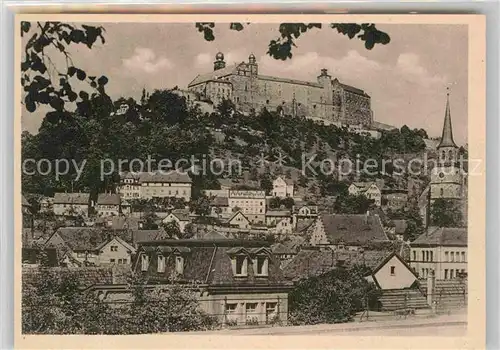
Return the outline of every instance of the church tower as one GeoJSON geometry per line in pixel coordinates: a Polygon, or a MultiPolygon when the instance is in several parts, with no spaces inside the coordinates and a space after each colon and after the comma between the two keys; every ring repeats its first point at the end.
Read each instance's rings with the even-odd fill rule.
{"type": "Polygon", "coordinates": [[[437,163],[431,173],[430,190],[430,198],[431,202],[439,198],[450,199],[463,199],[465,194],[464,189],[464,173],[458,164],[458,148],[453,139],[453,135],[449,96],[448,91],[446,106],[445,115],[441,139],[437,149],[437,163]]]}

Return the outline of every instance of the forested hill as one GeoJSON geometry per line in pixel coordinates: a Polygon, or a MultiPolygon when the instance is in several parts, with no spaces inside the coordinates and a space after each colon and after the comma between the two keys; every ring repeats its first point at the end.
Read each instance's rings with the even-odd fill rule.
{"type": "MultiPolygon", "coordinates": [[[[117,173],[107,176],[101,182],[100,175],[101,159],[111,159],[118,167],[118,160],[146,159],[168,159],[174,162],[178,159],[195,157],[199,159],[222,158],[240,159],[244,168],[256,178],[268,170],[268,165],[258,171],[255,166],[263,156],[271,163],[281,155],[288,170],[302,168],[303,154],[316,154],[315,160],[348,158],[353,159],[390,159],[397,156],[420,153],[426,148],[423,139],[427,136],[425,130],[412,130],[405,126],[398,130],[383,132],[380,139],[351,133],[346,129],[331,125],[327,126],[302,118],[293,118],[289,116],[280,116],[275,112],[265,110],[245,116],[237,112],[230,101],[223,101],[212,114],[202,112],[197,106],[187,104],[185,98],[167,90],[157,91],[149,95],[144,93],[139,103],[132,98],[113,101],[107,96],[97,95],[85,103],[79,104],[77,111],[69,116],[47,115],[36,136],[25,132],[22,136],[22,159],[49,159],[55,164],[56,159],[68,159],[80,164],[86,159],[83,175],[78,181],[74,181],[76,174],[73,165],[68,174],[57,179],[53,176],[23,175],[23,191],[51,195],[57,191],[82,191],[94,193],[105,191],[115,191],[118,180],[117,173]],[[122,113],[117,113],[125,103],[129,108],[122,113]]],[[[198,177],[194,176],[194,194],[198,193],[201,188],[217,188],[216,176],[211,174],[198,177]]],[[[26,171],[36,170],[32,165],[26,167],[26,171]]],[[[123,163],[122,170],[128,170],[128,163],[123,163]]],[[[375,178],[384,176],[378,173],[375,178]]],[[[300,179],[303,183],[309,179],[300,179]]]]}

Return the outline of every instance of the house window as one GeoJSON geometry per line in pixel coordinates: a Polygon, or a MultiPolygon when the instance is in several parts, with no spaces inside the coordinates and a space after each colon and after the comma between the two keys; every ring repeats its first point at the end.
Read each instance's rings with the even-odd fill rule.
{"type": "Polygon", "coordinates": [[[184,261],[183,257],[177,256],[176,259],[176,271],[178,274],[182,274],[183,273],[184,265],[184,261]]]}
{"type": "Polygon", "coordinates": [[[464,262],[465,262],[465,252],[461,252],[461,261],[464,262]]]}
{"type": "Polygon", "coordinates": [[[268,274],[268,258],[265,256],[258,256],[256,260],[256,275],[265,276],[269,275],[268,274]]]}
{"type": "Polygon", "coordinates": [[[445,269],[444,272],[444,279],[448,279],[448,269],[445,269]]]}
{"type": "Polygon", "coordinates": [[[249,313],[255,313],[257,309],[257,303],[246,303],[246,312],[249,313]]]}
{"type": "Polygon", "coordinates": [[[236,276],[246,276],[247,274],[247,260],[246,256],[239,255],[241,256],[235,256],[234,263],[235,267],[234,272],[236,276]]]}
{"type": "Polygon", "coordinates": [[[449,253],[447,252],[445,252],[445,261],[449,261],[449,253]]]}
{"type": "Polygon", "coordinates": [[[390,269],[391,276],[394,276],[395,274],[395,266],[391,266],[390,269]]]}
{"type": "Polygon", "coordinates": [[[110,248],[111,251],[116,252],[118,251],[118,246],[114,245],[113,244],[110,248]]]}
{"type": "Polygon", "coordinates": [[[443,197],[444,195],[444,191],[442,187],[440,190],[440,196],[443,197]]]}
{"type": "Polygon", "coordinates": [[[115,263],[115,259],[110,259],[110,263],[115,263]]]}
{"type": "Polygon", "coordinates": [[[432,263],[433,259],[433,251],[430,251],[430,260],[432,263]]]}
{"type": "Polygon", "coordinates": [[[421,261],[425,261],[425,253],[423,250],[421,253],[422,256],[421,261]]]}
{"type": "Polygon", "coordinates": [[[227,303],[225,309],[227,314],[235,314],[237,310],[237,303],[227,303]]]}
{"type": "Polygon", "coordinates": [[[453,262],[454,262],[454,252],[450,252],[450,261],[453,262]]]}
{"type": "Polygon", "coordinates": [[[161,255],[158,256],[158,261],[157,272],[162,273],[165,271],[165,257],[161,255]]]}
{"type": "Polygon", "coordinates": [[[453,279],[454,277],[454,270],[452,269],[450,269],[450,279],[453,279]]]}
{"type": "Polygon", "coordinates": [[[78,254],[77,252],[77,257],[80,258],[85,258],[86,254],[83,252],[84,253],[79,252],[78,254]]]}
{"type": "Polygon", "coordinates": [[[143,254],[141,258],[141,270],[143,271],[147,271],[149,266],[149,257],[147,255],[143,254]]]}

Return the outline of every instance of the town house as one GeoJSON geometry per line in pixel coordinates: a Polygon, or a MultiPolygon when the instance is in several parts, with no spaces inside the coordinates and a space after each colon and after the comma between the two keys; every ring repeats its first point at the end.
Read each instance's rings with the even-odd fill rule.
{"type": "Polygon", "coordinates": [[[364,214],[321,214],[316,221],[311,233],[310,242],[311,246],[329,246],[334,249],[343,250],[358,250],[370,245],[390,241],[384,231],[381,221],[378,215],[364,214]]]}
{"type": "Polygon", "coordinates": [[[221,322],[228,325],[253,324],[270,324],[278,321],[286,325],[288,310],[288,295],[291,285],[283,279],[278,261],[272,253],[269,243],[257,241],[230,239],[215,239],[166,240],[140,244],[133,268],[135,272],[147,276],[150,285],[158,284],[179,283],[188,285],[194,283],[201,289],[200,298],[201,307],[209,314],[218,317],[221,322]]]}
{"type": "Polygon", "coordinates": [[[272,196],[275,197],[285,198],[288,197],[293,197],[294,193],[294,184],[292,180],[290,179],[285,178],[281,176],[278,176],[273,182],[272,196]]]}
{"type": "MultiPolygon", "coordinates": [[[[162,198],[169,197],[182,198],[186,201],[189,201],[191,197],[192,180],[187,174],[175,171],[172,171],[163,173],[159,172],[149,173],[140,173],[139,176],[138,181],[140,185],[140,198],[143,199],[162,198]]],[[[132,193],[136,193],[136,188],[135,186],[132,193]]]]}
{"type": "Polygon", "coordinates": [[[96,207],[97,213],[99,216],[107,217],[108,216],[118,216],[120,213],[120,196],[117,194],[106,193],[102,193],[98,195],[96,207]]]}
{"type": "Polygon", "coordinates": [[[230,190],[229,193],[228,203],[231,211],[240,210],[253,224],[258,223],[265,224],[266,202],[265,191],[257,190],[230,190]]]}
{"type": "Polygon", "coordinates": [[[189,210],[187,209],[174,209],[161,221],[165,224],[166,224],[170,222],[175,222],[178,226],[181,233],[184,233],[186,227],[190,222],[189,214],[189,210]]]}
{"type": "Polygon", "coordinates": [[[87,193],[55,193],[54,197],[53,206],[53,210],[55,215],[60,216],[77,216],[79,215],[85,217],[89,215],[90,195],[87,193]]]}
{"type": "Polygon", "coordinates": [[[369,199],[373,200],[376,206],[380,207],[382,203],[382,194],[380,189],[376,182],[354,182],[349,186],[348,191],[349,194],[355,196],[364,195],[369,199]]]}
{"type": "Polygon", "coordinates": [[[453,279],[467,274],[468,270],[467,266],[468,256],[467,228],[437,228],[429,228],[427,232],[418,237],[415,241],[411,242],[410,265],[418,273],[420,278],[427,278],[433,270],[436,279],[453,279]]]}
{"type": "Polygon", "coordinates": [[[62,260],[62,264],[66,266],[77,266],[92,265],[96,266],[108,264],[119,264],[123,265],[130,264],[132,255],[135,254],[135,248],[117,235],[108,234],[105,230],[85,227],[61,227],[45,242],[45,247],[52,247],[57,249],[62,260]]]}

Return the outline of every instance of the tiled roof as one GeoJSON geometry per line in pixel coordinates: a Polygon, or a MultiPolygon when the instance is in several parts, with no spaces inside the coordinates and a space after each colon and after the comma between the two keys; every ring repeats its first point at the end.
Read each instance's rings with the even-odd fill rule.
{"type": "Polygon", "coordinates": [[[418,245],[426,246],[430,245],[439,246],[467,246],[468,243],[467,238],[467,228],[434,228],[436,229],[431,229],[427,232],[419,236],[416,240],[411,243],[412,246],[420,246],[418,245]]]}
{"type": "Polygon", "coordinates": [[[228,239],[227,237],[215,231],[212,231],[203,236],[203,239],[213,240],[222,239],[228,239]]]}
{"type": "Polygon", "coordinates": [[[140,247],[140,252],[150,247],[154,249],[147,253],[151,258],[148,274],[150,281],[162,282],[167,280],[172,273],[175,267],[174,261],[170,256],[166,256],[165,273],[158,273],[156,266],[156,256],[157,248],[163,249],[167,247],[174,248],[177,246],[185,247],[189,247],[189,252],[184,253],[184,270],[182,275],[178,277],[181,281],[190,282],[206,283],[211,287],[250,287],[261,286],[266,287],[279,285],[285,283],[279,267],[279,260],[270,253],[269,260],[269,272],[268,277],[255,277],[253,273],[253,263],[248,263],[248,277],[243,278],[234,276],[232,270],[231,251],[235,250],[253,253],[269,251],[270,247],[263,242],[243,240],[224,239],[211,241],[209,240],[193,240],[173,240],[158,242],[158,244],[153,246],[150,244],[140,247]]]}
{"type": "Polygon", "coordinates": [[[345,244],[359,245],[371,242],[384,241],[388,241],[388,239],[384,232],[381,222],[378,216],[361,214],[360,215],[348,214],[324,214],[319,217],[323,224],[328,241],[332,244],[343,242],[345,244]]]}
{"type": "Polygon", "coordinates": [[[273,217],[278,217],[291,216],[291,214],[289,210],[278,210],[272,211],[274,210],[270,210],[266,212],[266,216],[273,217]]]}
{"type": "Polygon", "coordinates": [[[289,247],[281,243],[277,243],[272,245],[272,250],[273,254],[295,254],[296,252],[289,247]]]}
{"type": "Polygon", "coordinates": [[[296,231],[300,233],[301,232],[303,232],[307,230],[314,224],[315,220],[313,219],[306,219],[304,220],[300,220],[297,222],[296,231]]]}
{"type": "Polygon", "coordinates": [[[283,274],[287,279],[294,280],[298,280],[309,277],[317,276],[336,268],[340,260],[344,266],[361,265],[374,269],[386,258],[389,252],[383,251],[368,250],[363,252],[342,251],[336,252],[329,250],[319,250],[303,249],[283,268],[283,274]]]}
{"type": "Polygon", "coordinates": [[[107,234],[103,230],[99,229],[84,227],[60,227],[47,242],[49,246],[58,246],[61,244],[56,239],[55,235],[59,236],[66,245],[73,251],[89,251],[93,250],[102,243],[108,239],[107,234]]]}
{"type": "Polygon", "coordinates": [[[55,193],[54,198],[54,204],[80,204],[84,205],[89,203],[90,194],[86,193],[55,193]]]}
{"type": "Polygon", "coordinates": [[[97,204],[100,205],[120,205],[120,196],[117,194],[101,193],[98,195],[97,204]]]}
{"type": "MultiPolygon", "coordinates": [[[[84,267],[58,267],[47,269],[47,272],[56,274],[61,277],[67,277],[72,280],[77,281],[80,287],[85,289],[95,285],[125,284],[127,279],[131,274],[130,268],[126,266],[120,267],[115,266],[101,267],[94,267],[86,266],[84,267]]],[[[43,276],[41,270],[37,269],[23,269],[22,274],[23,283],[28,282],[38,276],[43,276]]]]}
{"type": "MultiPolygon", "coordinates": [[[[240,63],[236,64],[230,65],[224,68],[208,73],[199,75],[194,78],[194,80],[189,83],[188,86],[189,87],[193,86],[213,80],[217,80],[221,77],[223,77],[231,74],[235,74],[237,66],[239,66],[240,63]]],[[[224,80],[220,80],[220,82],[224,82],[224,80]]]]}
{"type": "Polygon", "coordinates": [[[134,243],[143,242],[147,242],[159,240],[163,240],[168,238],[168,234],[161,228],[160,229],[152,230],[133,230],[132,234],[134,243]]]}
{"type": "Polygon", "coordinates": [[[165,183],[191,183],[192,181],[190,177],[186,173],[182,173],[177,171],[169,171],[171,172],[160,173],[162,172],[148,173],[143,173],[140,175],[139,182],[142,183],[150,182],[165,183]]]}
{"type": "Polygon", "coordinates": [[[190,217],[189,216],[189,210],[185,209],[173,209],[171,213],[176,216],[179,220],[184,221],[189,221],[190,217]]]}

